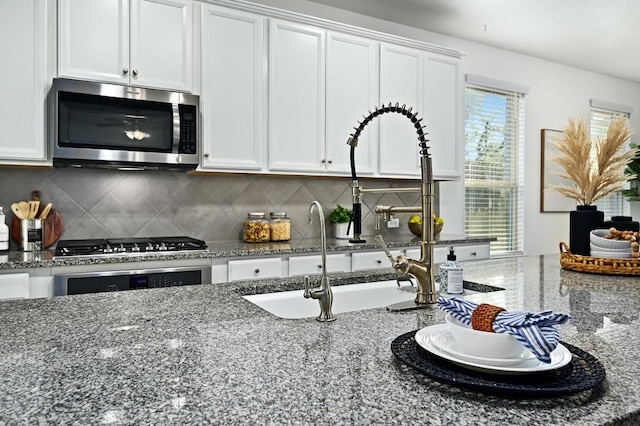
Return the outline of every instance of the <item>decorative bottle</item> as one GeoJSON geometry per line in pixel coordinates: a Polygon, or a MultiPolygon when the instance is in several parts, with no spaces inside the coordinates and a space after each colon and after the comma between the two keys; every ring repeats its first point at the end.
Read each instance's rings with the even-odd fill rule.
{"type": "Polygon", "coordinates": [[[447,294],[463,294],[463,268],[456,260],[456,255],[452,246],[447,257],[447,261],[441,264],[439,273],[440,281],[440,293],[447,294]]]}
{"type": "Polygon", "coordinates": [[[0,206],[0,251],[5,251],[9,249],[9,231],[8,227],[5,222],[5,217],[2,206],[0,206]]]}

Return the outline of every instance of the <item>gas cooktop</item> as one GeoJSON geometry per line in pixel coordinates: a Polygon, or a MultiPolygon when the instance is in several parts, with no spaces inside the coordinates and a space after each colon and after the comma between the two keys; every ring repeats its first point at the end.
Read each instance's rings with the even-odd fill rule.
{"type": "Polygon", "coordinates": [[[156,254],[201,251],[208,251],[206,243],[204,241],[189,237],[183,236],[171,236],[167,237],[133,238],[117,238],[97,239],[75,240],[61,240],[57,242],[55,253],[55,257],[96,257],[149,254],[156,254]]]}

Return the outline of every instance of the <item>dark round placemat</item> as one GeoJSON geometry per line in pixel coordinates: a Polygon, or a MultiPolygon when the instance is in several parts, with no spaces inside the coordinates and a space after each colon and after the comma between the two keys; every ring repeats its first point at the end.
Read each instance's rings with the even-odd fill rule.
{"type": "Polygon", "coordinates": [[[414,336],[417,330],[406,333],[394,339],[391,345],[392,352],[399,361],[428,376],[439,381],[461,387],[494,394],[506,394],[510,396],[537,397],[545,397],[565,395],[592,390],[602,383],[606,376],[605,370],[601,363],[592,355],[576,347],[566,343],[561,343],[572,353],[572,360],[566,365],[558,369],[536,373],[509,375],[494,374],[467,369],[437,356],[422,348],[416,341],[414,336]]]}

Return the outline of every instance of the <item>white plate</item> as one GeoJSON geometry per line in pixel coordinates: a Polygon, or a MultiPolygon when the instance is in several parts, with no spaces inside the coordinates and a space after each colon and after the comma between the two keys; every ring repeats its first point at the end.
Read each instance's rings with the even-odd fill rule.
{"type": "Polygon", "coordinates": [[[480,362],[475,362],[460,358],[450,353],[435,346],[432,342],[431,337],[448,331],[448,325],[444,324],[439,324],[432,326],[426,327],[416,332],[415,339],[420,346],[431,353],[463,367],[478,371],[496,374],[519,374],[534,373],[552,370],[562,367],[569,363],[572,358],[571,352],[562,344],[558,344],[557,348],[551,353],[551,362],[547,364],[542,362],[534,357],[530,359],[525,359],[518,363],[511,365],[490,365],[480,362]]]}
{"type": "Polygon", "coordinates": [[[461,348],[459,348],[451,332],[447,329],[429,336],[432,344],[437,348],[450,354],[458,359],[489,366],[508,366],[520,364],[522,362],[529,359],[533,359],[536,357],[528,350],[524,349],[520,356],[512,358],[491,358],[481,357],[465,353],[461,348]]]}

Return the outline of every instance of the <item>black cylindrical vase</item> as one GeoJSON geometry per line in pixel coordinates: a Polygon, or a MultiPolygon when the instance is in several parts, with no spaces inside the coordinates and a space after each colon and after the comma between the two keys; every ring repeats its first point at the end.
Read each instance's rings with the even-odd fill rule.
{"type": "Polygon", "coordinates": [[[577,210],[570,212],[570,242],[569,244],[571,253],[586,256],[590,256],[590,230],[602,228],[604,223],[604,213],[597,210],[597,206],[593,205],[583,205],[577,206],[577,210]]]}

